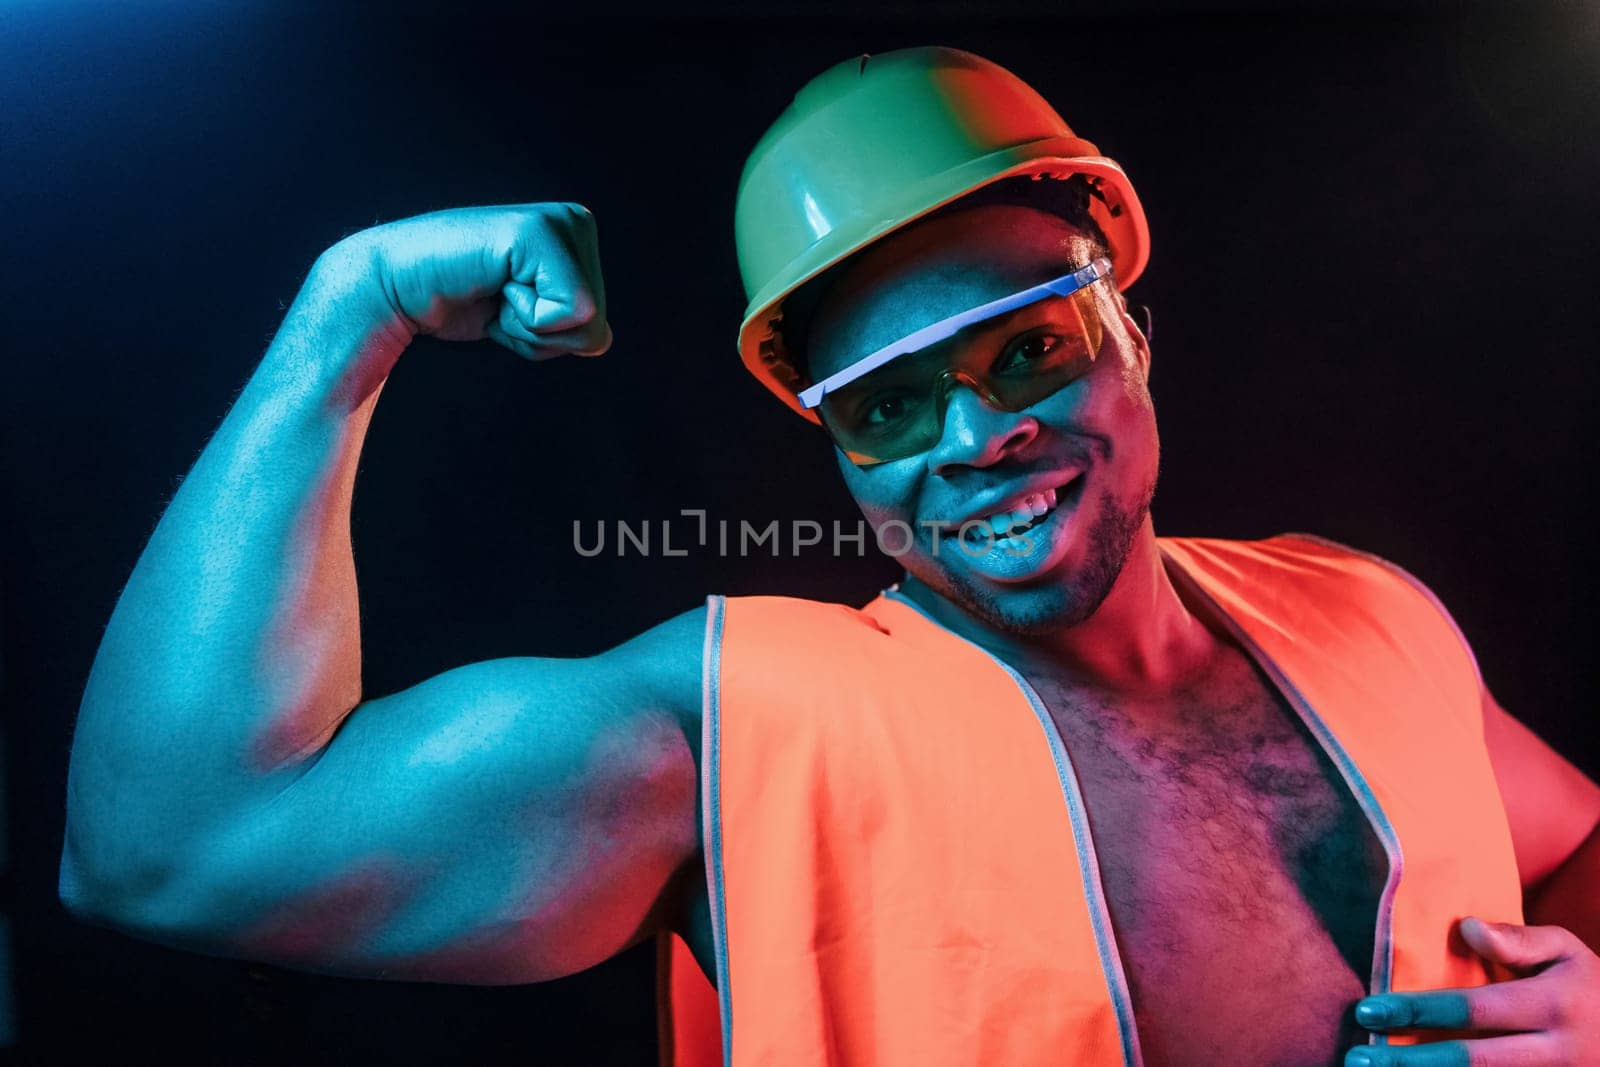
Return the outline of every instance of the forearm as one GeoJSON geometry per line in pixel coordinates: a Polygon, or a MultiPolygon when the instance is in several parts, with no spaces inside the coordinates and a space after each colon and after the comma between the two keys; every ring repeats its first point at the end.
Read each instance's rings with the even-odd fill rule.
{"type": "Polygon", "coordinates": [[[260,364],[162,516],[112,614],[88,680],[72,751],[64,880],[91,899],[108,890],[102,881],[154,890],[171,877],[186,851],[243,806],[263,802],[287,785],[360,699],[359,620],[349,529],[350,494],[365,430],[384,378],[410,336],[398,319],[358,288],[349,248],[319,260],[260,364]]]}
{"type": "Polygon", "coordinates": [[[1561,926],[1575,934],[1592,949],[1600,954],[1600,825],[1597,825],[1577,850],[1542,883],[1526,904],[1528,924],[1561,926]]]}

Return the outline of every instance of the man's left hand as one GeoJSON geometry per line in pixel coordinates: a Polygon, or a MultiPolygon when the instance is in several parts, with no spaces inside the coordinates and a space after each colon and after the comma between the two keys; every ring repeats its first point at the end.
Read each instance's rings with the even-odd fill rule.
{"type": "Polygon", "coordinates": [[[1470,916],[1459,923],[1463,940],[1480,956],[1510,968],[1517,978],[1474,988],[1384,994],[1363,998],[1356,1006],[1356,1021],[1373,1032],[1440,1030],[1482,1032],[1486,1036],[1408,1046],[1359,1045],[1346,1052],[1344,1067],[1521,1067],[1600,1064],[1600,958],[1574,934],[1561,927],[1490,923],[1470,916]]]}

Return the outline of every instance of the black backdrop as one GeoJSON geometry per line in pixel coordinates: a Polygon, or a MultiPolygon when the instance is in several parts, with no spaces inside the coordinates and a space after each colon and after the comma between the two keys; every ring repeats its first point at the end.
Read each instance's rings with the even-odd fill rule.
{"type": "Polygon", "coordinates": [[[1155,507],[1158,533],[1247,537],[1311,530],[1396,560],[1430,584],[1457,616],[1501,702],[1595,774],[1590,476],[1595,355],[1600,36],[1595,7],[1212,13],[1188,4],[1005,5],[970,14],[951,4],[872,12],[830,3],[759,15],[730,4],[646,18],[598,3],[564,15],[509,8],[433,16],[377,8],[332,16],[283,7],[9,6],[0,12],[3,365],[4,635],[16,1032],[29,1059],[58,1063],[92,1054],[195,1056],[218,1062],[648,1062],[655,1048],[648,947],[568,980],[528,988],[474,989],[343,981],[180,954],[73,922],[53,895],[70,725],[102,626],[162,507],[247,377],[314,255],[345,233],[378,221],[459,204],[576,198],[597,213],[617,344],[604,360],[529,365],[492,347],[417,343],[384,391],[363,457],[354,519],[369,696],[390,692],[448,667],[492,656],[596,652],[715,591],[788,593],[860,602],[896,574],[887,558],[579,558],[570,546],[572,518],[665,519],[690,506],[730,519],[856,519],[822,440],[741,373],[732,345],[742,304],[731,239],[732,200],[743,155],[804,79],[845,56],[943,42],[993,57],[1030,81],[1133,176],[1151,216],[1154,259],[1135,291],[1156,313],[1153,384],[1166,455],[1155,507]]]}

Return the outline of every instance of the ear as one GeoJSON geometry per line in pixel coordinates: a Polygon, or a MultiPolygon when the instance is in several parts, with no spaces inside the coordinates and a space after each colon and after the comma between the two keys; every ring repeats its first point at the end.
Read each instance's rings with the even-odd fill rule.
{"type": "Polygon", "coordinates": [[[1136,357],[1146,380],[1149,378],[1152,353],[1148,337],[1132,313],[1128,302],[1122,291],[1117,291],[1115,297],[1120,321],[1125,332],[1134,344],[1136,357]]]}

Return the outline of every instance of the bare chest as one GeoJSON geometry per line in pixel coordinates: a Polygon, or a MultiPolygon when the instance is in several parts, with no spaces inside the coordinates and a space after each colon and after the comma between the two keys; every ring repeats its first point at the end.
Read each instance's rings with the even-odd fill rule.
{"type": "Polygon", "coordinates": [[[1349,1015],[1369,980],[1374,918],[1386,870],[1383,852],[1341,775],[1277,691],[1241,653],[1200,688],[1151,706],[1116,706],[1034,680],[1068,751],[1083,797],[1113,930],[1131,995],[1146,1065],[1237,1062],[1265,1065],[1339,1063],[1347,1047],[1365,1038],[1349,1015]]]}

